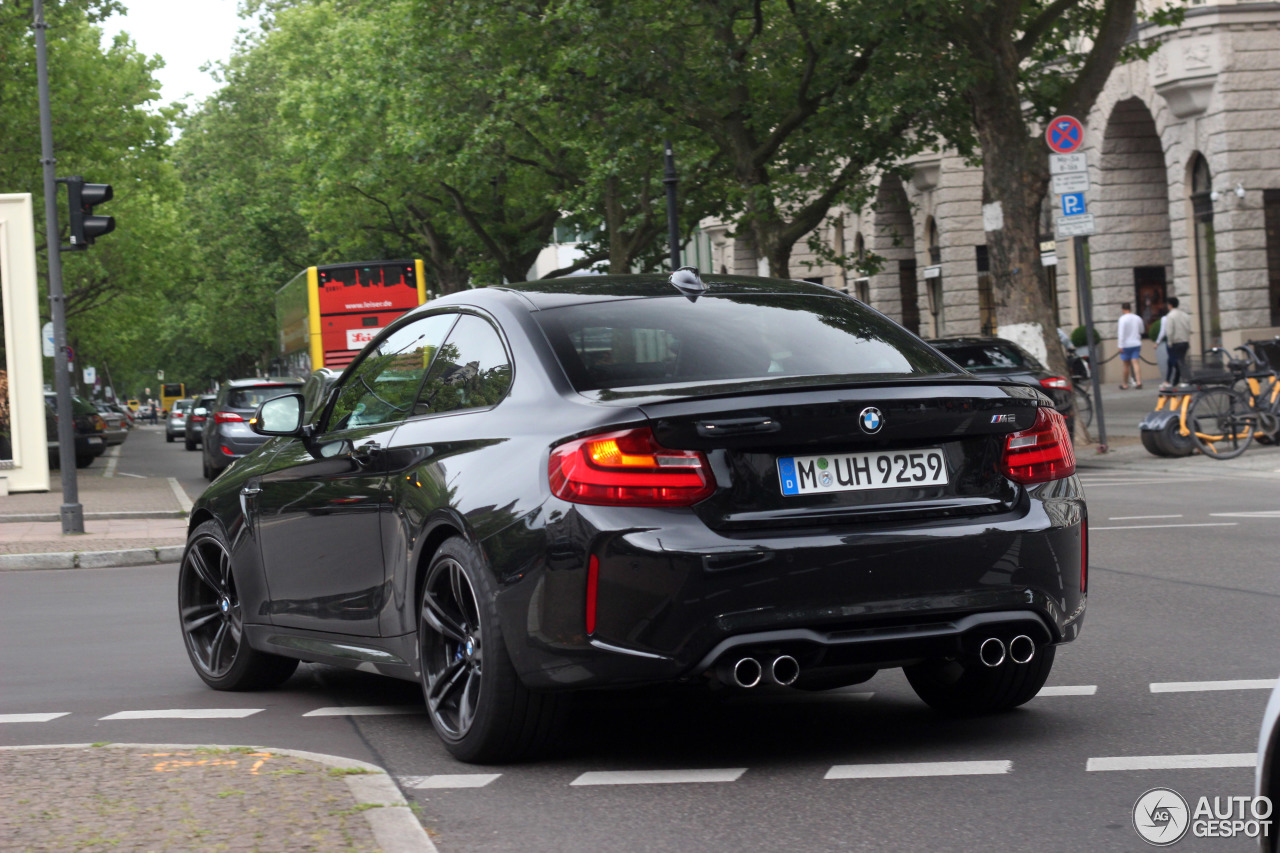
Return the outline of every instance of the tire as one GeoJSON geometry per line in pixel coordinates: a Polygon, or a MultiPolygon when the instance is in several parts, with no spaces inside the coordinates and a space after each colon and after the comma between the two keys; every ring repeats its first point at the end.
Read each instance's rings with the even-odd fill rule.
{"type": "Polygon", "coordinates": [[[509,657],[495,606],[495,587],[476,549],[458,537],[446,541],[433,556],[421,590],[418,633],[422,686],[430,718],[446,749],[459,761],[474,763],[504,762],[533,757],[547,748],[561,716],[563,696],[532,691],[522,684],[509,657]]]}
{"type": "Polygon", "coordinates": [[[1207,456],[1218,459],[1234,458],[1244,453],[1253,439],[1257,417],[1248,406],[1244,398],[1225,387],[1209,387],[1197,394],[1187,413],[1187,423],[1197,447],[1207,456]]]}
{"type": "Polygon", "coordinates": [[[75,458],[75,464],[77,468],[86,468],[90,466],[97,457],[97,454],[89,453],[91,454],[77,454],[75,458]]]}
{"type": "Polygon", "coordinates": [[[1167,457],[1171,455],[1164,448],[1159,442],[1158,435],[1155,431],[1143,430],[1140,433],[1141,442],[1146,450],[1156,456],[1167,457]]]}
{"type": "Polygon", "coordinates": [[[175,440],[174,436],[166,431],[166,443],[173,443],[175,440]]]}
{"type": "Polygon", "coordinates": [[[250,646],[244,633],[244,612],[238,596],[231,557],[220,526],[215,521],[207,521],[196,528],[189,537],[180,567],[178,595],[179,615],[185,645],[192,664],[200,678],[213,689],[232,691],[251,690],[277,686],[287,680],[297,668],[298,660],[259,651],[250,646]]]}
{"type": "Polygon", "coordinates": [[[202,476],[208,481],[214,481],[220,472],[208,463],[207,459],[202,458],[202,476]]]}
{"type": "Polygon", "coordinates": [[[1016,664],[1007,659],[997,667],[988,667],[979,662],[935,661],[904,668],[907,679],[919,697],[929,706],[942,713],[955,716],[966,716],[1007,711],[1026,703],[1038,693],[1049,676],[1055,656],[1055,646],[1038,647],[1032,660],[1026,664],[1016,664]]]}
{"type": "Polygon", "coordinates": [[[1161,455],[1172,458],[1189,456],[1195,453],[1197,448],[1194,438],[1190,435],[1182,436],[1180,418],[1172,418],[1162,429],[1152,433],[1155,442],[1163,452],[1161,455]]]}
{"type": "Polygon", "coordinates": [[[197,445],[193,440],[189,438],[184,438],[184,446],[187,451],[194,451],[197,445]]]}

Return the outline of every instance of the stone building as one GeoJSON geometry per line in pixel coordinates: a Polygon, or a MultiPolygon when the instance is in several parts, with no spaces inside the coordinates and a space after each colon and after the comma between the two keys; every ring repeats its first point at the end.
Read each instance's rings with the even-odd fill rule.
{"type": "MultiPolygon", "coordinates": [[[[1104,339],[1104,355],[1112,355],[1121,302],[1131,302],[1148,323],[1160,315],[1168,296],[1177,296],[1193,320],[1193,355],[1212,345],[1233,346],[1247,339],[1280,335],[1280,2],[1220,0],[1190,5],[1181,28],[1139,26],[1136,37],[1160,43],[1152,57],[1117,67],[1085,123],[1090,188],[1086,196],[1097,230],[1087,243],[1094,323],[1104,339]]],[[[984,243],[981,171],[945,151],[913,158],[911,178],[883,177],[867,210],[835,211],[823,235],[837,252],[871,251],[885,259],[880,271],[866,279],[814,261],[801,242],[792,261],[792,274],[850,292],[924,336],[997,332],[984,243]]],[[[1082,323],[1070,240],[1053,245],[1052,194],[1043,217],[1045,275],[1055,276],[1059,325],[1069,330],[1082,323]]],[[[725,224],[705,222],[703,269],[748,274],[766,273],[745,241],[728,238],[725,224]]],[[[1118,362],[1112,361],[1106,373],[1118,375],[1118,362]]],[[[1146,367],[1147,378],[1157,379],[1156,367],[1146,367]]],[[[1143,356],[1156,361],[1151,342],[1143,356]]]]}

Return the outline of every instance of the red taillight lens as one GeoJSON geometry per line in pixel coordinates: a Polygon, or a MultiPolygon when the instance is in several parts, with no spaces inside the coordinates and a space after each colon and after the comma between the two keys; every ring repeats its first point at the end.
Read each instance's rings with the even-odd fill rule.
{"type": "Polygon", "coordinates": [[[223,411],[215,413],[215,422],[220,423],[227,423],[231,422],[242,423],[244,422],[243,418],[237,413],[223,411]]]}
{"type": "Polygon", "coordinates": [[[552,492],[558,497],[575,503],[621,506],[689,506],[711,495],[716,487],[705,456],[698,451],[672,450],[660,446],[648,427],[592,436],[571,441],[552,450],[549,465],[549,479],[552,492]]]}
{"type": "Polygon", "coordinates": [[[106,421],[99,415],[91,415],[91,421],[95,431],[106,431],[106,421]]]}
{"type": "Polygon", "coordinates": [[[591,555],[589,559],[587,582],[585,612],[585,626],[587,634],[594,634],[596,625],[597,598],[599,563],[597,556],[591,555]]]}
{"type": "Polygon", "coordinates": [[[1046,388],[1064,390],[1069,390],[1072,384],[1065,378],[1054,376],[1040,379],[1040,384],[1046,388]]]}
{"type": "Polygon", "coordinates": [[[1034,484],[1068,477],[1075,473],[1076,465],[1074,453],[1064,420],[1061,414],[1048,407],[1038,408],[1035,424],[1030,428],[1007,435],[1005,450],[1002,461],[1002,472],[1010,479],[1023,484],[1034,484]]]}
{"type": "Polygon", "coordinates": [[[193,422],[202,422],[206,421],[206,417],[201,415],[192,415],[190,419],[193,422]]]}

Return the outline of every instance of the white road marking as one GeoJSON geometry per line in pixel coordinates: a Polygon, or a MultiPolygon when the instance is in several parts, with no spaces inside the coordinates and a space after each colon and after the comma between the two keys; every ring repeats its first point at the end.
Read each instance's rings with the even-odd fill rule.
{"type": "Polygon", "coordinates": [[[1268,511],[1246,511],[1222,513],[1209,513],[1210,517],[1247,518],[1280,518],[1280,510],[1272,510],[1268,511]]]}
{"type": "Polygon", "coordinates": [[[1270,690],[1276,686],[1277,679],[1254,679],[1244,680],[1150,683],[1150,693],[1197,692],[1239,690],[1270,690]]]}
{"type": "Polygon", "coordinates": [[[892,778],[1006,774],[1012,771],[1012,761],[967,761],[837,765],[830,768],[824,778],[829,780],[840,779],[892,778]]]}
{"type": "Polygon", "coordinates": [[[52,713],[0,714],[0,723],[47,722],[67,715],[71,712],[56,712],[52,713]]]}
{"type": "Polygon", "coordinates": [[[119,451],[120,445],[116,445],[108,449],[106,454],[107,462],[102,476],[105,478],[111,478],[115,476],[117,466],[119,459],[119,451]]]}
{"type": "Polygon", "coordinates": [[[1122,486],[1159,485],[1201,481],[1191,478],[1162,478],[1160,479],[1128,479],[1106,480],[1086,480],[1082,482],[1086,489],[1103,487],[1122,486]]]}
{"type": "Polygon", "coordinates": [[[476,788],[484,787],[499,778],[503,774],[459,774],[449,775],[412,776],[403,776],[398,779],[404,787],[414,789],[476,788]]]}
{"type": "Polygon", "coordinates": [[[118,472],[118,476],[124,477],[128,477],[142,479],[148,478],[144,475],[122,472],[118,472]]]}
{"type": "Polygon", "coordinates": [[[215,708],[211,709],[177,709],[124,711],[99,718],[102,720],[132,720],[155,719],[202,719],[243,718],[259,713],[265,709],[257,708],[215,708]]]}
{"type": "Polygon", "coordinates": [[[1086,771],[1166,770],[1174,769],[1251,768],[1256,766],[1256,753],[1240,753],[1235,754],[1173,755],[1105,757],[1089,758],[1086,765],[1086,771]]]}
{"type": "Polygon", "coordinates": [[[177,500],[182,511],[189,514],[192,508],[192,502],[183,489],[176,478],[168,477],[168,482],[174,495],[177,500]]]}
{"type": "Polygon", "coordinates": [[[1042,688],[1037,695],[1038,697],[1061,696],[1095,695],[1097,691],[1097,685],[1079,685],[1077,686],[1047,686],[1042,688]]]}
{"type": "Polygon", "coordinates": [[[1143,520],[1169,519],[1176,518],[1183,518],[1182,514],[1176,514],[1172,515],[1157,515],[1139,516],[1117,517],[1111,517],[1107,519],[1110,521],[1143,520]]]}
{"type": "Polygon", "coordinates": [[[420,714],[425,713],[425,708],[421,706],[351,706],[349,707],[324,707],[302,714],[305,717],[346,716],[373,716],[411,714],[420,714]]]}
{"type": "Polygon", "coordinates": [[[688,783],[733,782],[746,772],[746,768],[723,769],[669,770],[605,771],[585,772],[570,783],[572,786],[659,784],[688,783]]]}
{"type": "Polygon", "coordinates": [[[1108,530],[1172,529],[1231,526],[1238,526],[1239,522],[1218,522],[1216,523],[1195,523],[1152,525],[1125,525],[1109,527],[1105,526],[1089,526],[1089,532],[1108,530]]]}

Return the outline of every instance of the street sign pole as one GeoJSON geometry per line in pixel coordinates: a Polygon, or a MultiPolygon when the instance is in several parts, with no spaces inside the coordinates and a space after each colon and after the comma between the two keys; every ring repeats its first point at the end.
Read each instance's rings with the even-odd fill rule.
{"type": "Polygon", "coordinates": [[[1100,360],[1098,356],[1097,343],[1094,336],[1092,308],[1090,288],[1085,262],[1088,236],[1072,238],[1073,242],[1075,268],[1078,291],[1083,316],[1089,355],[1091,382],[1098,425],[1099,444],[1098,453],[1107,453],[1108,447],[1100,380],[1100,360]]]}
{"type": "Polygon", "coordinates": [[[83,509],[78,499],[75,457],[75,429],[66,346],[65,306],[60,258],[60,234],[57,216],[57,189],[53,148],[47,63],[46,26],[43,16],[43,0],[34,0],[34,28],[36,42],[39,112],[46,219],[49,287],[49,295],[54,333],[54,379],[57,401],[57,423],[62,492],[60,512],[63,534],[84,533],[83,509]]]}

